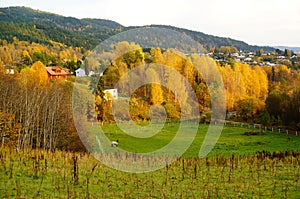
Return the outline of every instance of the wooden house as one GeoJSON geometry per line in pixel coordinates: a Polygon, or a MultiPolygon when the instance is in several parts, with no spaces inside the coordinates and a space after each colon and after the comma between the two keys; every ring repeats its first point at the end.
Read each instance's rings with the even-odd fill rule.
{"type": "Polygon", "coordinates": [[[46,67],[47,72],[49,79],[54,80],[60,79],[62,80],[66,80],[68,75],[70,74],[68,69],[63,68],[59,66],[53,66],[51,67],[46,67]]]}

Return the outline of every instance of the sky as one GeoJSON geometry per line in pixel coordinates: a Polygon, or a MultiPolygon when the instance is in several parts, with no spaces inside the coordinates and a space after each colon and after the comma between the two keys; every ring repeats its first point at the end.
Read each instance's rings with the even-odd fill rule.
{"type": "Polygon", "coordinates": [[[113,20],[125,26],[135,26],[155,24],[166,25],[170,25],[197,31],[212,35],[231,38],[244,41],[249,44],[263,46],[280,46],[278,45],[300,47],[300,0],[149,0],[145,1],[137,0],[0,0],[0,7],[17,6],[24,6],[65,16],[70,16],[78,18],[96,18],[113,20]]]}

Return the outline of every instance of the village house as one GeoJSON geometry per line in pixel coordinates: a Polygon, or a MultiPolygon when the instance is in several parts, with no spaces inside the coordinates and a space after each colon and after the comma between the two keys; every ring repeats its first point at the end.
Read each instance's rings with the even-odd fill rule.
{"type": "Polygon", "coordinates": [[[77,69],[75,72],[77,77],[85,77],[86,75],[85,70],[81,68],[77,69]]]}
{"type": "MultiPolygon", "coordinates": [[[[77,77],[83,77],[87,76],[85,70],[82,68],[80,68],[75,71],[77,77]]],[[[94,71],[90,71],[88,75],[89,77],[96,74],[94,71]]]]}
{"type": "Polygon", "coordinates": [[[16,73],[15,72],[16,68],[13,66],[6,66],[4,67],[5,69],[5,73],[8,74],[12,75],[16,73]]]}
{"type": "MultiPolygon", "coordinates": [[[[111,89],[105,89],[104,91],[105,95],[106,93],[110,93],[110,94],[113,98],[113,99],[117,100],[115,99],[118,99],[118,90],[113,88],[111,89]]],[[[104,97],[107,98],[107,96],[104,97]]]]}
{"type": "Polygon", "coordinates": [[[59,66],[52,66],[50,67],[46,67],[47,72],[49,79],[54,80],[60,79],[61,80],[66,80],[68,75],[70,74],[68,69],[63,68],[59,66]]]}

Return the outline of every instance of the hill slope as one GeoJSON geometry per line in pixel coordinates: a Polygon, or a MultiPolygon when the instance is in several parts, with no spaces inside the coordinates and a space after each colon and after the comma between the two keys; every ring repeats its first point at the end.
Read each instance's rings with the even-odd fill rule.
{"type": "Polygon", "coordinates": [[[300,47],[296,47],[282,46],[275,46],[274,48],[280,49],[280,50],[284,51],[286,49],[293,51],[295,53],[300,53],[300,47]]]}
{"type": "MultiPolygon", "coordinates": [[[[51,40],[65,44],[69,46],[79,47],[83,47],[87,49],[93,49],[97,44],[113,35],[132,28],[138,28],[136,27],[125,27],[114,21],[99,19],[79,19],[71,17],[66,17],[25,7],[9,7],[7,8],[0,8],[0,38],[10,41],[15,37],[21,40],[50,44],[49,40],[51,40]]],[[[200,43],[206,48],[225,46],[236,46],[239,50],[256,51],[262,47],[248,45],[244,42],[228,38],[218,37],[194,31],[170,26],[158,25],[150,25],[154,27],[161,27],[170,29],[185,33],[200,43]]],[[[276,49],[271,47],[263,47],[266,51],[272,51],[276,49]]]]}
{"type": "Polygon", "coordinates": [[[30,9],[32,8],[20,7],[10,7],[8,8],[0,8],[0,37],[9,41],[11,41],[14,36],[21,40],[31,41],[41,43],[49,43],[50,40],[56,41],[70,46],[83,47],[89,49],[91,49],[101,41],[121,31],[123,27],[119,24],[113,21],[98,19],[78,19],[71,17],[66,17],[46,12],[30,9]]]}

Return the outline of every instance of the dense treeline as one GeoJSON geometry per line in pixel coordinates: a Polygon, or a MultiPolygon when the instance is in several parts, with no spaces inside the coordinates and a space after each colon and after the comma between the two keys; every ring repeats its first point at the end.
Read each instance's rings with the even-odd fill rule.
{"type": "Polygon", "coordinates": [[[293,70],[284,65],[280,66],[264,67],[268,77],[269,87],[269,92],[268,96],[266,100],[266,111],[263,115],[263,122],[267,125],[284,125],[289,126],[289,128],[300,130],[300,75],[299,70],[293,70]]]}
{"type": "MultiPolygon", "coordinates": [[[[227,109],[228,113],[227,118],[241,121],[262,123],[265,125],[282,125],[294,129],[299,129],[300,116],[299,103],[299,83],[300,79],[298,70],[291,69],[284,65],[269,67],[252,66],[237,62],[230,64],[221,65],[213,61],[212,62],[219,70],[222,76],[226,93],[227,109]]],[[[106,87],[113,87],[122,78],[124,74],[138,66],[146,64],[148,68],[142,73],[151,74],[153,80],[157,79],[159,74],[166,81],[166,85],[173,84],[180,81],[178,79],[170,78],[165,70],[153,71],[153,64],[161,64],[176,70],[189,82],[197,96],[201,112],[206,113],[210,111],[211,107],[211,97],[207,80],[215,78],[205,76],[196,70],[194,66],[199,66],[209,74],[213,74],[205,56],[200,56],[196,54],[188,55],[183,55],[171,49],[162,51],[158,48],[145,52],[137,45],[133,43],[121,42],[116,47],[116,52],[121,55],[113,61],[105,72],[98,85],[98,89],[102,90],[106,87]],[[127,52],[122,55],[121,51],[127,52]]],[[[153,84],[139,88],[130,98],[131,118],[135,120],[149,120],[149,107],[156,104],[163,105],[169,119],[178,119],[182,113],[190,114],[197,105],[190,103],[185,107],[180,107],[173,92],[164,86],[153,84]]],[[[111,100],[103,95],[101,91],[96,98],[96,109],[97,119],[103,121],[110,121],[114,119],[110,110],[111,104],[111,100]]],[[[118,84],[120,93],[126,96],[128,91],[124,93],[124,89],[128,87],[129,80],[122,82],[122,85],[118,84]]],[[[184,87],[178,91],[181,96],[186,92],[184,87]]],[[[109,53],[104,55],[109,57],[109,53]]],[[[91,88],[96,88],[92,84],[91,88]]],[[[185,98],[189,99],[190,95],[185,98]]]]}
{"type": "MultiPolygon", "coordinates": [[[[233,66],[229,65],[222,66],[211,60],[207,57],[196,54],[188,55],[183,55],[171,49],[162,51],[158,48],[151,49],[150,52],[145,52],[137,45],[133,43],[121,42],[116,47],[116,52],[121,55],[115,60],[112,63],[105,72],[98,85],[99,92],[96,98],[98,120],[113,120],[112,113],[108,111],[103,111],[102,108],[111,106],[109,100],[100,92],[106,87],[114,87],[119,80],[121,78],[131,70],[138,66],[146,64],[146,70],[142,73],[149,74],[154,81],[160,77],[165,81],[167,85],[175,84],[179,85],[180,80],[170,76],[167,69],[159,66],[157,71],[153,70],[153,65],[157,65],[161,64],[177,71],[188,81],[197,97],[199,103],[195,104],[188,101],[191,96],[186,94],[186,87],[177,88],[176,94],[180,96],[185,96],[186,107],[180,107],[176,99],[175,93],[171,92],[167,86],[152,84],[144,86],[135,91],[130,100],[131,116],[134,120],[149,120],[149,107],[156,104],[163,105],[170,119],[177,119],[184,113],[188,114],[199,109],[203,113],[208,112],[211,108],[211,92],[215,89],[209,89],[208,81],[213,81],[217,76],[212,66],[213,65],[218,69],[223,79],[227,97],[227,111],[237,111],[245,120],[249,119],[253,120],[265,107],[265,101],[268,95],[268,81],[266,72],[260,66],[252,67],[246,64],[236,63],[233,66]],[[200,67],[202,72],[200,72],[194,67],[200,67]],[[128,53],[122,54],[122,50],[128,53]]],[[[119,92],[126,96],[129,95],[127,89],[130,79],[118,85],[119,92]]],[[[91,88],[96,88],[92,84],[91,88]]]]}
{"type": "MultiPolygon", "coordinates": [[[[219,67],[222,73],[223,79],[225,85],[227,98],[227,107],[228,111],[232,111],[236,110],[243,111],[239,109],[245,107],[239,107],[244,103],[256,103],[257,107],[254,107],[253,114],[261,111],[264,107],[264,102],[267,96],[268,92],[268,83],[265,71],[259,66],[253,67],[248,66],[250,65],[239,63],[234,63],[233,67],[229,65],[225,65],[224,67],[219,67]]],[[[239,113],[248,117],[249,117],[248,113],[239,113]]]]}

